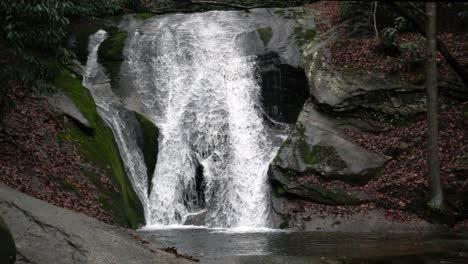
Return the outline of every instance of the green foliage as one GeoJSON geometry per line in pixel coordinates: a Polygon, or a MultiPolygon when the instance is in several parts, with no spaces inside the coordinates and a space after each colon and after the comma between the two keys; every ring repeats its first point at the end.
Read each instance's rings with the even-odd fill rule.
{"type": "Polygon", "coordinates": [[[55,72],[51,71],[48,67],[41,62],[40,58],[44,54],[54,57],[60,61],[65,62],[73,58],[73,54],[64,47],[70,18],[97,16],[114,13],[120,8],[121,0],[2,0],[0,3],[0,26],[2,33],[0,36],[0,43],[8,52],[12,63],[3,72],[2,79],[16,79],[26,83],[31,83],[39,79],[53,79],[55,72]]]}

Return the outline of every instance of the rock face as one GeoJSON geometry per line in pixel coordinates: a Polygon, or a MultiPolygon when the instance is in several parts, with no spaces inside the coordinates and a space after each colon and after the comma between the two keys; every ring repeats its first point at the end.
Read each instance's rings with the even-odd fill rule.
{"type": "Polygon", "coordinates": [[[71,118],[72,120],[76,121],[79,126],[83,129],[87,131],[94,131],[90,123],[73,101],[63,93],[58,91],[54,94],[46,97],[48,101],[50,106],[56,111],[64,114],[71,118]]]}
{"type": "Polygon", "coordinates": [[[258,57],[258,73],[261,79],[262,93],[262,100],[264,109],[269,117],[278,122],[289,123],[295,123],[304,103],[309,96],[309,91],[307,79],[302,69],[294,67],[283,62],[277,54],[272,52],[258,57]]]}
{"type": "Polygon", "coordinates": [[[360,233],[383,233],[387,232],[396,233],[435,232],[444,230],[439,226],[437,226],[421,219],[415,219],[405,222],[392,221],[386,218],[383,211],[379,210],[373,210],[365,214],[359,213],[342,216],[334,216],[334,215],[311,213],[306,211],[285,217],[286,221],[282,224],[289,229],[314,231],[335,232],[360,233]]]}
{"type": "Polygon", "coordinates": [[[346,182],[361,182],[365,181],[381,167],[388,158],[382,156],[368,151],[359,146],[348,139],[334,126],[333,121],[328,119],[314,109],[311,103],[307,103],[304,108],[297,122],[294,130],[290,136],[283,144],[277,156],[273,162],[274,167],[300,174],[312,173],[326,179],[339,179],[346,182]]]}
{"type": "Polygon", "coordinates": [[[13,239],[13,237],[8,227],[1,217],[0,218],[0,262],[3,263],[7,264],[14,263],[16,258],[16,250],[15,243],[13,239]]]}
{"type": "Polygon", "coordinates": [[[137,235],[133,231],[128,231],[64,209],[59,208],[23,194],[0,184],[0,213],[10,228],[17,244],[17,263],[143,263],[192,263],[189,261],[177,258],[137,239],[137,235]]]}
{"type": "MultiPolygon", "coordinates": [[[[295,32],[295,43],[300,50],[297,67],[303,69],[309,89],[308,99],[301,111],[291,132],[280,148],[277,155],[270,165],[268,173],[273,195],[272,202],[274,223],[276,227],[312,230],[321,228],[328,231],[353,231],[353,223],[343,228],[336,228],[329,224],[333,222],[320,220],[312,213],[291,213],[288,208],[298,200],[333,206],[356,205],[373,201],[374,197],[364,192],[347,190],[346,186],[364,184],[374,177],[378,177],[381,169],[389,157],[374,153],[361,147],[345,136],[341,131],[342,126],[351,126],[370,131],[379,131],[366,116],[354,116],[361,111],[379,114],[404,116],[424,112],[426,101],[423,87],[405,82],[389,76],[375,74],[369,75],[338,67],[331,62],[331,52],[327,44],[337,39],[341,25],[326,32],[315,32],[314,14],[307,11],[302,12],[297,9],[292,16],[298,17],[295,32]],[[338,184],[323,184],[335,180],[338,184]]],[[[370,231],[380,226],[384,229],[401,228],[385,223],[381,214],[371,210],[372,226],[365,230],[370,231]]],[[[276,33],[263,29],[259,33],[267,47],[271,46],[276,33]]],[[[285,108],[291,116],[299,113],[292,108],[285,108]]],[[[354,219],[360,223],[366,222],[357,214],[354,219]]],[[[277,107],[266,108],[267,112],[271,115],[277,107]]],[[[284,115],[280,115],[278,121],[285,122],[284,115]]],[[[267,96],[271,101],[275,105],[274,96],[267,96]]],[[[286,60],[291,66],[297,60],[286,60]]],[[[329,220],[335,216],[321,215],[329,220]]],[[[266,94],[268,95],[268,86],[266,86],[266,94]]],[[[301,87],[296,83],[293,87],[301,87]]]]}
{"type": "Polygon", "coordinates": [[[332,205],[343,205],[358,204],[373,199],[364,193],[349,193],[337,188],[329,189],[313,184],[301,184],[296,178],[303,176],[312,176],[327,180],[337,179],[349,183],[362,183],[376,175],[378,171],[388,159],[387,157],[367,151],[345,137],[335,126],[334,122],[315,110],[310,102],[307,102],[289,138],[284,142],[270,167],[269,174],[270,180],[278,193],[294,198],[332,205]]]}
{"type": "MultiPolygon", "coordinates": [[[[341,25],[326,32],[319,32],[321,38],[316,38],[301,45],[302,52],[301,61],[309,82],[311,96],[319,106],[325,109],[337,112],[341,112],[358,109],[363,109],[391,115],[409,115],[424,112],[426,108],[426,98],[424,86],[418,83],[414,84],[406,82],[392,76],[374,73],[370,74],[358,72],[354,70],[338,67],[332,63],[331,52],[327,45],[338,38],[337,31],[349,32],[354,31],[345,25],[341,25]]],[[[456,87],[440,83],[441,91],[440,103],[443,105],[453,102],[454,98],[458,97],[463,98],[456,87]]]]}

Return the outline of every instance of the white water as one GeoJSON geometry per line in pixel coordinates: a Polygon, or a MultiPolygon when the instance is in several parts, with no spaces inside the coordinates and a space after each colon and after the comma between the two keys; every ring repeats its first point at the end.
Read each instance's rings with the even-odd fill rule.
{"type": "MultiPolygon", "coordinates": [[[[127,174],[138,197],[142,203],[144,205],[150,203],[147,194],[148,184],[147,180],[146,169],[144,162],[143,155],[136,145],[136,138],[134,129],[130,126],[128,126],[126,121],[129,117],[129,113],[121,106],[119,100],[112,91],[110,83],[105,73],[104,69],[98,62],[98,49],[100,45],[107,37],[107,32],[100,30],[90,37],[88,48],[89,53],[83,79],[83,86],[89,89],[92,94],[96,104],[98,113],[102,117],[112,130],[115,137],[118,143],[119,150],[122,156],[127,174]]],[[[143,206],[145,215],[149,215],[148,207],[143,206]]]]}
{"type": "MultiPolygon", "coordinates": [[[[213,12],[209,17],[202,14],[176,15],[151,21],[131,34],[125,49],[125,60],[121,71],[131,88],[139,96],[126,98],[125,104],[133,104],[135,100],[140,100],[141,110],[160,128],[159,152],[150,195],[147,195],[148,184],[142,156],[131,136],[118,108],[107,102],[115,100],[108,83],[91,78],[102,70],[97,62],[97,52],[100,42],[91,44],[84,84],[92,91],[101,114],[112,127],[133,185],[144,206],[147,226],[167,226],[183,224],[187,216],[206,207],[205,225],[209,227],[257,228],[269,226],[269,189],[267,185],[267,171],[269,163],[276,153],[278,146],[272,144],[263,120],[259,96],[261,88],[255,75],[255,57],[245,54],[242,34],[254,30],[236,12],[213,12]],[[204,200],[196,189],[197,168],[201,165],[203,170],[204,200]]],[[[98,32],[92,37],[101,41],[105,38],[98,32]]]]}

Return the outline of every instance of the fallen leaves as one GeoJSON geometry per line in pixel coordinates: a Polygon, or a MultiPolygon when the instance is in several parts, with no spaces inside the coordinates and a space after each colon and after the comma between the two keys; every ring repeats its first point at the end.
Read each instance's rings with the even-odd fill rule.
{"type": "MultiPolygon", "coordinates": [[[[58,206],[76,211],[109,223],[113,223],[112,219],[99,200],[100,196],[97,187],[84,176],[81,168],[85,163],[75,148],[68,144],[60,144],[57,139],[57,135],[64,125],[64,121],[55,117],[49,110],[47,101],[31,93],[27,93],[25,88],[16,83],[12,82],[9,96],[15,103],[15,107],[6,114],[0,126],[0,182],[25,193],[58,206]]],[[[103,185],[113,188],[110,183],[108,177],[96,170],[92,172],[99,176],[103,185]]]]}

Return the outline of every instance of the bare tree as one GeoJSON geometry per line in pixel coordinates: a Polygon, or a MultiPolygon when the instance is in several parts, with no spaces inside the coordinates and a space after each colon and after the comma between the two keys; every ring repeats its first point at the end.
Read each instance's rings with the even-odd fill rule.
{"type": "Polygon", "coordinates": [[[437,71],[436,58],[437,52],[436,29],[436,2],[426,2],[426,9],[427,21],[426,26],[427,60],[426,76],[427,102],[428,134],[428,156],[427,160],[428,166],[428,172],[431,195],[429,206],[435,210],[442,210],[444,207],[444,198],[440,176],[440,167],[438,141],[438,102],[437,71]]]}

